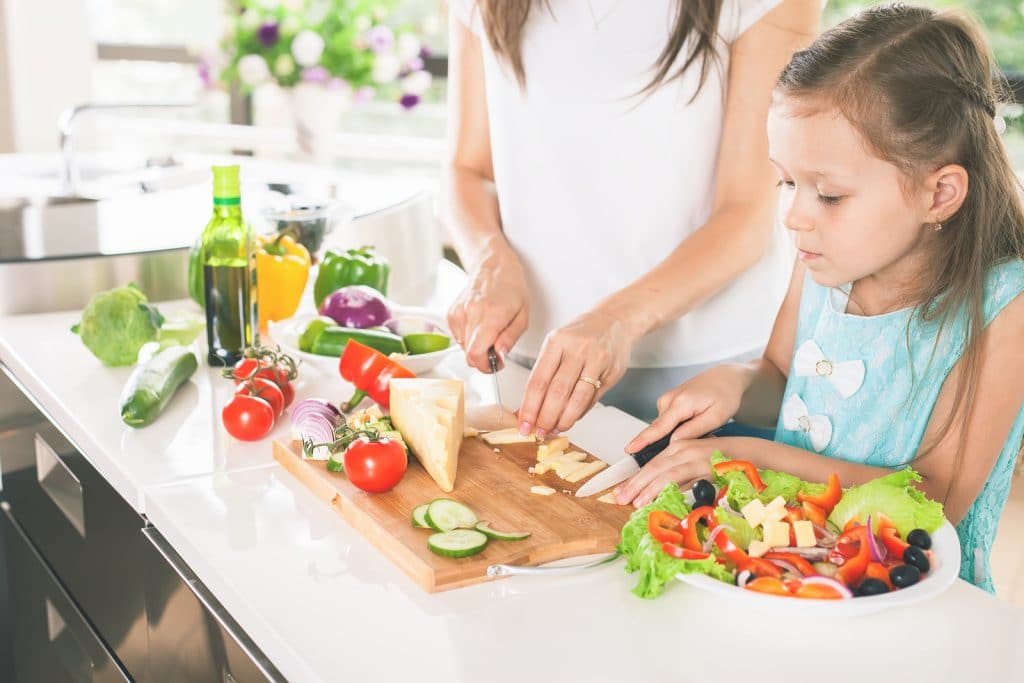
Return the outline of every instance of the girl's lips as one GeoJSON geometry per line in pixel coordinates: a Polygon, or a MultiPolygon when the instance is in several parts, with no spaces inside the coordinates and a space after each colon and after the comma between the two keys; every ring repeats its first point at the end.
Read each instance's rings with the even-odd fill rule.
{"type": "Polygon", "coordinates": [[[822,254],[806,251],[799,248],[798,253],[799,259],[802,261],[810,261],[819,258],[822,254]]]}

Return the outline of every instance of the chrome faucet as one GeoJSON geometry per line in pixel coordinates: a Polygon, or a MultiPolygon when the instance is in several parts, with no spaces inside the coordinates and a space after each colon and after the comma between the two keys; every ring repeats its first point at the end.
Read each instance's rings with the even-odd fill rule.
{"type": "Polygon", "coordinates": [[[65,195],[70,196],[76,196],[79,182],[77,167],[74,162],[73,140],[74,122],[79,115],[90,111],[105,110],[121,110],[171,108],[189,108],[197,105],[191,102],[170,102],[166,103],[154,102],[152,103],[112,103],[108,104],[92,103],[78,105],[65,110],[58,119],[59,143],[63,161],[62,172],[62,188],[65,195]]]}

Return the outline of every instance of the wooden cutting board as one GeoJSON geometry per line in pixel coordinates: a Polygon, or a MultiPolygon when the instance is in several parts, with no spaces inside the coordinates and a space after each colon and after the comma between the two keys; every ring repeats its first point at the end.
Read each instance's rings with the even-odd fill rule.
{"type": "MultiPolygon", "coordinates": [[[[493,564],[537,565],[565,558],[612,551],[633,508],[600,502],[595,497],[580,499],[571,494],[587,480],[571,484],[551,472],[536,477],[527,471],[536,461],[537,444],[515,444],[493,447],[475,436],[463,439],[454,490],[446,495],[412,456],[405,476],[394,490],[381,494],[366,493],[353,486],[343,474],[328,472],[324,462],[303,460],[299,443],[273,442],[274,458],[386,555],[427,592],[437,592],[487,581],[487,567],[493,564]],[[412,508],[443,496],[466,504],[498,531],[531,531],[528,539],[510,542],[492,540],[482,553],[466,558],[454,559],[438,556],[427,548],[427,539],[434,531],[411,526],[412,508]],[[548,485],[558,492],[548,497],[529,492],[533,485],[548,485]]],[[[485,429],[488,423],[485,410],[467,411],[466,425],[485,429]]],[[[596,459],[588,453],[588,461],[596,459]]]]}

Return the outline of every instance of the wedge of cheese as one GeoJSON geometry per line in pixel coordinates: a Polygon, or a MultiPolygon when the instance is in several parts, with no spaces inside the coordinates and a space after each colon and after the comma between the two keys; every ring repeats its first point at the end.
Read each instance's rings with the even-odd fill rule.
{"type": "Polygon", "coordinates": [[[452,492],[455,482],[458,458],[464,432],[464,389],[462,381],[449,379],[405,378],[390,380],[390,407],[391,419],[395,427],[402,435],[407,446],[443,491],[452,492]]]}

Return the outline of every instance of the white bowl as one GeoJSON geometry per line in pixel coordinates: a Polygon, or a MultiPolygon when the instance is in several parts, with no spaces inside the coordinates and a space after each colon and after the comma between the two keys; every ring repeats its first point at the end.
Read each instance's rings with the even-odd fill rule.
{"type": "Polygon", "coordinates": [[[930,571],[918,583],[906,588],[875,596],[840,600],[827,600],[805,599],[759,593],[722,582],[702,574],[678,574],[676,578],[692,586],[732,599],[745,602],[750,606],[787,617],[808,618],[843,618],[867,614],[923,601],[933,598],[947,590],[957,579],[960,569],[960,544],[954,527],[948,521],[932,535],[932,554],[930,571]]]}
{"type": "MultiPolygon", "coordinates": [[[[302,360],[302,366],[312,366],[329,375],[338,375],[339,357],[314,354],[301,351],[298,347],[298,339],[310,321],[317,316],[314,312],[268,323],[268,332],[272,340],[297,361],[302,360]]],[[[397,359],[406,368],[417,375],[427,373],[458,347],[453,344],[444,350],[423,354],[407,355],[397,359]]],[[[392,312],[397,317],[418,317],[431,321],[443,329],[445,334],[449,334],[444,317],[425,308],[415,307],[392,306],[392,312]]]]}

